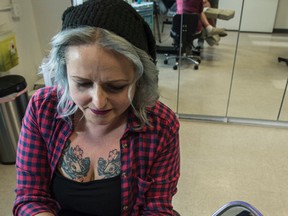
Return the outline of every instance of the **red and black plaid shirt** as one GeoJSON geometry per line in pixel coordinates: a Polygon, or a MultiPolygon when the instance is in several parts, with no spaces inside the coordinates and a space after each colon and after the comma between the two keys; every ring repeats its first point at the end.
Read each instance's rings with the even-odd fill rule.
{"type": "MultiPolygon", "coordinates": [[[[180,160],[179,149],[179,123],[177,118],[173,112],[162,103],[158,102],[153,108],[149,108],[147,112],[151,126],[145,126],[140,130],[135,130],[138,121],[133,112],[129,113],[126,131],[120,141],[121,151],[121,181],[122,215],[130,216],[149,215],[173,215],[172,210],[172,197],[177,191],[176,187],[179,177],[180,160]]],[[[56,92],[56,87],[46,87],[38,91],[30,100],[23,122],[18,144],[16,166],[17,172],[16,198],[13,210],[14,215],[23,215],[30,216],[38,213],[47,211],[56,214],[60,208],[58,204],[51,196],[50,189],[50,185],[52,177],[66,141],[72,132],[73,128],[57,114],[56,108],[58,103],[56,92]]]]}

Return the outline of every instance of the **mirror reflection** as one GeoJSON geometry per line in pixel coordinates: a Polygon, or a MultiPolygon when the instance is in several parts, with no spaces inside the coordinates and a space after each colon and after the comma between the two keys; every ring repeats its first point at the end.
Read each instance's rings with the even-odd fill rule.
{"type": "MultiPolygon", "coordinates": [[[[229,93],[235,52],[238,33],[237,31],[220,31],[223,29],[229,29],[224,26],[234,19],[239,21],[239,15],[235,15],[236,7],[226,8],[230,5],[220,8],[206,8],[205,14],[203,9],[203,14],[199,13],[199,16],[206,15],[206,22],[209,21],[210,25],[216,33],[216,34],[209,33],[207,23],[201,19],[202,31],[202,38],[198,38],[194,42],[194,48],[199,48],[199,55],[201,58],[201,64],[198,71],[194,70],[193,65],[188,64],[184,60],[180,66],[179,81],[178,112],[184,114],[225,116],[227,107],[229,93]],[[218,22],[222,19],[222,23],[218,22]]],[[[187,12],[186,5],[184,5],[188,2],[179,1],[175,1],[185,9],[182,12],[179,8],[177,13],[187,12]]],[[[171,43],[169,39],[169,27],[165,25],[166,29],[166,39],[171,43]]],[[[199,11],[199,9],[194,9],[198,6],[195,4],[190,10],[194,12],[199,11]]],[[[164,67],[160,67],[163,72],[165,71],[164,67]]],[[[163,40],[162,43],[167,41],[163,40]]]]}
{"type": "MultiPolygon", "coordinates": [[[[195,47],[201,47],[200,53],[201,61],[198,71],[188,61],[182,61],[177,70],[170,69],[174,63],[163,64],[165,58],[162,49],[158,54],[158,65],[160,69],[160,83],[162,100],[183,116],[193,117],[198,116],[210,117],[250,119],[276,121],[288,121],[288,102],[286,98],[285,89],[287,78],[287,67],[285,63],[281,63],[277,60],[279,56],[288,56],[287,51],[288,42],[287,31],[277,31],[277,24],[286,19],[282,9],[287,4],[282,0],[262,3],[249,0],[231,0],[219,0],[216,8],[221,11],[235,11],[234,17],[225,20],[220,16],[216,17],[214,25],[217,28],[225,28],[226,36],[220,38],[218,45],[212,45],[206,40],[194,41],[195,47]],[[261,14],[256,19],[253,11],[261,9],[261,14]]],[[[172,23],[173,7],[165,10],[160,19],[161,41],[157,40],[158,46],[165,47],[173,46],[173,39],[170,34],[172,23]]],[[[207,14],[208,20],[213,20],[208,13],[207,14]]],[[[187,1],[179,0],[183,4],[187,1]]]]}
{"type": "Polygon", "coordinates": [[[282,101],[278,115],[278,119],[281,121],[288,121],[288,112],[285,110],[288,110],[288,97],[287,99],[288,95],[287,89],[288,83],[288,78],[287,78],[284,92],[283,93],[282,101]]]}
{"type": "Polygon", "coordinates": [[[234,74],[231,91],[231,98],[228,115],[230,116],[237,117],[276,120],[280,106],[286,83],[287,77],[287,67],[285,67],[277,61],[277,57],[287,49],[288,45],[288,37],[280,34],[247,33],[240,33],[238,48],[236,59],[234,74]]]}

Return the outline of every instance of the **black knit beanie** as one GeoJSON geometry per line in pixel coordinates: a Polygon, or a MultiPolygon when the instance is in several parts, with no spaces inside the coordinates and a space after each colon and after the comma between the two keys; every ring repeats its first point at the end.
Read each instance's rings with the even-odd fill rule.
{"type": "Polygon", "coordinates": [[[149,26],[142,17],[138,14],[134,8],[123,0],[89,0],[80,5],[70,7],[64,11],[62,18],[62,30],[70,28],[75,28],[85,26],[99,27],[110,31],[124,38],[132,44],[137,47],[145,51],[151,56],[154,62],[156,62],[156,43],[152,32],[149,26]]]}

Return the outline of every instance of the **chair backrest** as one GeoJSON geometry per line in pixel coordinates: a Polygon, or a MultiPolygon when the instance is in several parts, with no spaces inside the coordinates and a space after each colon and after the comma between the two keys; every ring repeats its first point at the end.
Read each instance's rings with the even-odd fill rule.
{"type": "Polygon", "coordinates": [[[199,19],[199,14],[197,13],[185,13],[183,14],[176,14],[173,18],[172,26],[171,31],[171,37],[175,38],[176,43],[180,43],[181,38],[180,38],[182,34],[182,46],[185,47],[190,44],[194,42],[193,41],[197,32],[198,23],[199,19]]]}

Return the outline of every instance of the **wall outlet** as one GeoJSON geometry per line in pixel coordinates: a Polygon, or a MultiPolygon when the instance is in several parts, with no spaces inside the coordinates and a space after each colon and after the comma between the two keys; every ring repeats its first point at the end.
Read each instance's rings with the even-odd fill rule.
{"type": "Polygon", "coordinates": [[[12,13],[12,18],[20,18],[20,7],[19,3],[13,3],[12,1],[12,11],[11,9],[12,13]]]}

